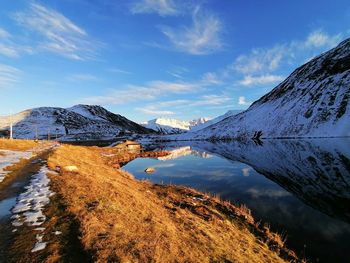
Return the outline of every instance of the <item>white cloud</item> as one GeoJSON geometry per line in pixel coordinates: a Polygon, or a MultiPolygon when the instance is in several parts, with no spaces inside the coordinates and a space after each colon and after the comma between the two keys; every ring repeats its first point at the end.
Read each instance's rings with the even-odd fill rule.
{"type": "Polygon", "coordinates": [[[100,104],[104,105],[109,104],[124,104],[129,102],[151,100],[158,98],[160,96],[171,94],[183,94],[188,93],[195,92],[201,88],[198,83],[184,82],[178,82],[156,81],[152,81],[143,86],[129,85],[124,89],[120,90],[113,90],[108,94],[104,96],[100,96],[90,97],[82,99],[82,102],[92,104],[100,104]]]}
{"type": "Polygon", "coordinates": [[[313,57],[315,53],[318,54],[334,46],[342,40],[342,34],[331,35],[321,30],[314,30],[304,40],[294,41],[296,40],[283,44],[277,44],[270,48],[253,48],[250,53],[238,56],[230,68],[239,73],[247,75],[256,74],[265,74],[273,72],[279,69],[283,65],[294,63],[301,63],[305,62],[307,58],[313,57]]]}
{"type": "Polygon", "coordinates": [[[2,28],[0,28],[0,55],[13,58],[19,57],[19,53],[18,49],[11,39],[12,37],[12,36],[9,32],[2,28]]]}
{"type": "Polygon", "coordinates": [[[276,83],[281,81],[285,79],[284,78],[283,76],[275,75],[268,75],[256,76],[246,75],[243,80],[239,81],[239,85],[240,84],[244,86],[263,85],[276,83]]]}
{"type": "Polygon", "coordinates": [[[246,74],[250,74],[260,72],[270,72],[275,70],[278,68],[285,53],[285,47],[281,45],[278,45],[270,49],[253,49],[250,54],[246,55],[240,55],[235,61],[232,67],[236,71],[240,73],[246,74]]]}
{"type": "Polygon", "coordinates": [[[202,55],[212,53],[222,48],[223,45],[220,38],[220,34],[222,26],[220,21],[217,17],[212,14],[203,14],[198,7],[193,11],[192,18],[192,22],[193,24],[189,27],[184,27],[176,29],[168,27],[163,27],[162,31],[176,49],[179,51],[195,55],[202,55]]]}
{"type": "Polygon", "coordinates": [[[303,44],[305,48],[310,48],[317,47],[315,48],[324,47],[330,48],[328,47],[333,47],[340,42],[341,38],[341,36],[340,34],[331,36],[321,30],[318,30],[314,31],[310,34],[309,35],[303,44]]]}
{"type": "Polygon", "coordinates": [[[219,105],[221,106],[228,102],[232,101],[232,98],[225,95],[217,95],[211,94],[213,95],[204,95],[197,99],[190,100],[188,99],[184,100],[178,99],[180,100],[176,100],[157,102],[157,107],[162,109],[168,107],[182,109],[184,108],[188,109],[189,107],[206,106],[215,106],[219,105]]]}
{"type": "Polygon", "coordinates": [[[33,32],[37,33],[39,37],[38,49],[45,50],[75,60],[83,60],[91,58],[94,56],[94,48],[92,43],[89,39],[88,34],[81,28],[60,13],[56,11],[35,3],[30,4],[30,9],[25,12],[18,12],[13,17],[17,22],[20,25],[33,32]]]}
{"type": "Polygon", "coordinates": [[[220,79],[216,73],[210,72],[208,72],[204,74],[202,78],[202,82],[208,85],[217,85],[222,84],[222,80],[220,79]]]}
{"type": "Polygon", "coordinates": [[[183,79],[184,77],[182,76],[190,71],[187,68],[183,67],[173,67],[173,68],[167,71],[166,72],[172,76],[179,79],[183,79]]]}
{"type": "Polygon", "coordinates": [[[176,114],[172,111],[166,110],[160,110],[155,107],[156,106],[145,106],[147,107],[140,108],[136,108],[136,110],[145,114],[151,115],[154,116],[154,115],[159,116],[173,115],[176,114]]]}
{"type": "Polygon", "coordinates": [[[5,45],[0,43],[0,55],[2,55],[13,58],[18,57],[19,55],[16,49],[10,46],[5,45]]]}
{"type": "Polygon", "coordinates": [[[190,100],[189,100],[177,99],[179,100],[163,101],[162,101],[156,104],[160,107],[176,107],[180,106],[187,105],[190,103],[190,100]]]}
{"type": "Polygon", "coordinates": [[[111,68],[107,70],[110,72],[120,74],[132,74],[131,72],[124,70],[116,68],[111,68]]]}
{"type": "Polygon", "coordinates": [[[0,39],[9,39],[11,37],[10,33],[8,33],[5,29],[1,28],[0,29],[0,39]]]}
{"type": "Polygon", "coordinates": [[[96,81],[99,79],[95,76],[90,74],[74,74],[70,76],[69,75],[68,80],[78,82],[92,81],[96,81]]]}
{"type": "Polygon", "coordinates": [[[152,13],[156,13],[161,16],[165,16],[176,15],[180,12],[179,11],[172,0],[140,0],[131,4],[130,9],[130,10],[133,14],[152,13]]]}
{"type": "MultiPolygon", "coordinates": [[[[205,106],[203,107],[213,106],[217,107],[219,104],[221,108],[224,104],[232,101],[232,98],[225,95],[204,95],[199,98],[191,100],[189,99],[182,100],[182,99],[167,101],[163,101],[146,105],[145,107],[139,107],[135,109],[138,111],[146,114],[153,115],[162,116],[178,114],[184,111],[188,111],[189,107],[196,107],[205,106]]],[[[232,104],[229,106],[232,107],[232,104]]]]}
{"type": "Polygon", "coordinates": [[[5,88],[11,87],[11,86],[19,81],[19,76],[21,72],[20,70],[14,67],[2,64],[0,64],[0,89],[5,88]]]}
{"type": "Polygon", "coordinates": [[[232,98],[225,95],[204,95],[198,100],[194,100],[193,102],[189,103],[189,106],[202,106],[217,105],[221,105],[226,103],[232,100],[232,98]]]}
{"type": "Polygon", "coordinates": [[[243,105],[246,106],[251,104],[253,102],[248,102],[244,96],[240,96],[239,99],[238,103],[239,105],[243,105]]]}

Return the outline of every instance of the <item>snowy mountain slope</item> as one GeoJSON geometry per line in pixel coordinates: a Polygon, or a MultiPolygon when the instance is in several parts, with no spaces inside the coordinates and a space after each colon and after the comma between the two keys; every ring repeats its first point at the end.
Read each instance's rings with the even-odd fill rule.
{"type": "Polygon", "coordinates": [[[209,119],[211,118],[204,117],[203,117],[189,121],[190,129],[191,130],[198,126],[202,125],[211,120],[209,119]]]}
{"type": "Polygon", "coordinates": [[[79,105],[73,106],[75,107],[64,109],[65,108],[43,107],[26,110],[8,117],[0,117],[0,130],[8,130],[11,119],[13,123],[14,138],[37,138],[47,138],[48,134],[53,138],[65,139],[70,137],[82,139],[99,139],[107,137],[114,137],[121,133],[134,133],[147,134],[153,132],[135,123],[120,115],[114,114],[99,106],[79,105]]]}
{"type": "Polygon", "coordinates": [[[182,139],[221,139],[245,137],[252,137],[256,131],[262,131],[264,137],[270,138],[283,137],[333,137],[350,136],[350,111],[349,107],[350,91],[350,39],[342,42],[335,48],[315,58],[309,62],[295,70],[289,77],[270,92],[255,102],[245,111],[239,114],[227,118],[215,124],[194,133],[184,135],[182,139]]]}
{"type": "Polygon", "coordinates": [[[174,119],[164,118],[157,118],[140,124],[149,129],[152,129],[159,132],[163,134],[175,134],[187,132],[198,125],[201,125],[210,119],[206,118],[201,118],[189,121],[183,121],[174,119]]]}
{"type": "Polygon", "coordinates": [[[207,121],[193,127],[192,126],[191,132],[193,131],[197,131],[205,128],[209,126],[219,122],[228,117],[233,116],[241,112],[241,110],[229,110],[224,114],[217,117],[213,119],[211,119],[207,121]]]}

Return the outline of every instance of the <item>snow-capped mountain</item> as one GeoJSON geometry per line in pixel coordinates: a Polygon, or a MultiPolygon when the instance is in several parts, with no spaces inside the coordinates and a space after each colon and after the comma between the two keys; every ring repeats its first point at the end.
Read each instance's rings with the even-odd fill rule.
{"type": "Polygon", "coordinates": [[[209,120],[209,118],[201,118],[189,121],[183,121],[175,119],[163,118],[158,118],[140,124],[149,129],[152,129],[159,132],[163,134],[175,134],[187,132],[198,125],[202,125],[203,124],[209,120]]]}
{"type": "Polygon", "coordinates": [[[15,138],[47,138],[48,134],[52,138],[68,139],[72,138],[87,139],[93,139],[112,138],[118,135],[127,134],[147,134],[152,132],[152,131],[138,124],[133,122],[122,116],[111,112],[100,106],[81,105],[77,105],[70,108],[43,107],[26,110],[11,116],[4,117],[0,117],[0,131],[4,132],[9,130],[9,126],[12,120],[13,126],[13,134],[15,138]]]}
{"type": "Polygon", "coordinates": [[[183,139],[217,139],[242,138],[252,137],[258,131],[262,131],[262,137],[270,138],[287,137],[333,137],[350,136],[350,111],[349,107],[350,91],[350,39],[342,42],[335,48],[313,59],[309,62],[295,70],[290,76],[270,92],[255,102],[245,111],[241,113],[227,118],[215,124],[193,133],[184,134],[183,139]]]}
{"type": "Polygon", "coordinates": [[[196,127],[204,124],[210,120],[211,119],[206,117],[203,117],[189,121],[190,128],[191,130],[196,127]]]}
{"type": "Polygon", "coordinates": [[[209,126],[219,122],[228,117],[233,116],[241,112],[241,110],[229,110],[224,114],[212,119],[208,120],[205,122],[199,124],[193,127],[192,127],[191,131],[197,131],[205,128],[209,126]]]}

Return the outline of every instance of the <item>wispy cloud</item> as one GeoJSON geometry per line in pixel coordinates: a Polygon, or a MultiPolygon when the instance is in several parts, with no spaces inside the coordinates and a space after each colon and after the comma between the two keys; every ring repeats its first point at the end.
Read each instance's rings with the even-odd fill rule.
{"type": "Polygon", "coordinates": [[[240,96],[238,102],[239,105],[246,106],[250,105],[252,102],[247,101],[245,97],[244,96],[240,96]]]}
{"type": "Polygon", "coordinates": [[[6,56],[9,57],[18,57],[19,55],[11,40],[11,34],[4,29],[0,28],[0,55],[6,56]]]}
{"type": "Polygon", "coordinates": [[[74,74],[67,77],[67,78],[69,81],[80,82],[92,81],[96,81],[99,79],[95,76],[90,74],[74,74]]]}
{"type": "Polygon", "coordinates": [[[228,96],[224,95],[204,95],[198,100],[192,101],[194,102],[189,103],[190,106],[206,106],[221,105],[226,103],[232,101],[232,98],[228,96]]]}
{"type": "MultiPolygon", "coordinates": [[[[341,34],[332,35],[320,30],[316,30],[311,32],[304,40],[294,40],[287,43],[282,43],[276,44],[270,48],[254,48],[249,53],[240,55],[234,60],[234,62],[225,69],[222,74],[223,78],[230,78],[231,75],[235,76],[236,80],[234,81],[236,87],[243,86],[263,86],[277,84],[285,79],[280,73],[286,68],[290,68],[292,65],[297,66],[308,61],[318,54],[328,49],[333,47],[343,39],[341,34]]],[[[245,105],[243,100],[238,104],[245,105]]]]}
{"type": "Polygon", "coordinates": [[[218,75],[216,73],[212,72],[208,72],[204,74],[202,78],[202,81],[207,84],[218,85],[223,83],[222,79],[220,79],[218,75]]]}
{"type": "Polygon", "coordinates": [[[0,55],[2,55],[8,57],[14,58],[19,57],[19,52],[12,46],[1,43],[0,44],[0,55]]]}
{"type": "Polygon", "coordinates": [[[250,54],[238,56],[232,66],[234,70],[240,73],[247,74],[251,74],[259,72],[269,72],[273,71],[278,68],[284,55],[285,51],[285,46],[281,45],[278,45],[270,49],[253,49],[250,54]]]}
{"type": "Polygon", "coordinates": [[[168,16],[177,15],[179,12],[173,0],[140,0],[133,2],[130,6],[130,10],[133,14],[152,13],[156,13],[161,16],[168,16]]]}
{"type": "Polygon", "coordinates": [[[82,99],[82,102],[86,103],[107,105],[105,104],[124,104],[129,102],[140,101],[153,100],[161,96],[171,94],[183,94],[196,91],[201,88],[198,83],[184,82],[178,82],[156,81],[152,81],[143,86],[129,85],[125,88],[121,90],[113,90],[108,94],[104,96],[98,96],[86,98],[82,99]]]}
{"type": "Polygon", "coordinates": [[[124,70],[117,68],[111,68],[107,70],[112,73],[123,74],[133,74],[129,71],[124,70]]]}
{"type": "Polygon", "coordinates": [[[337,44],[338,44],[341,39],[341,35],[340,34],[334,35],[332,36],[326,33],[321,30],[316,30],[310,34],[304,42],[303,45],[306,48],[311,48],[315,47],[317,48],[322,47],[326,47],[328,48],[333,47],[337,44]]]}
{"type": "Polygon", "coordinates": [[[245,76],[243,80],[239,81],[239,84],[245,86],[264,85],[277,83],[285,79],[285,77],[278,75],[274,75],[266,74],[268,75],[254,76],[249,75],[245,76]]]}
{"type": "Polygon", "coordinates": [[[283,44],[277,44],[270,48],[258,48],[252,49],[250,53],[241,55],[237,57],[231,67],[236,72],[244,74],[264,74],[273,72],[281,67],[282,65],[303,57],[299,63],[302,62],[314,52],[318,53],[335,46],[342,38],[342,34],[331,35],[321,30],[314,30],[304,40],[294,41],[283,44]]]}
{"type": "Polygon", "coordinates": [[[183,67],[173,67],[172,69],[165,71],[169,74],[174,77],[179,79],[183,79],[184,78],[184,74],[188,73],[190,71],[187,68],[183,67]]]}
{"type": "MultiPolygon", "coordinates": [[[[105,105],[110,104],[123,104],[136,101],[141,102],[141,101],[158,100],[163,96],[165,97],[172,94],[182,95],[185,94],[194,94],[203,91],[219,84],[214,75],[209,74],[210,76],[205,74],[201,79],[192,81],[181,81],[183,80],[169,81],[157,80],[148,82],[143,85],[128,85],[121,89],[113,89],[108,94],[101,96],[95,96],[82,99],[80,102],[84,103],[105,105]]],[[[223,101],[223,97],[215,95],[202,96],[199,103],[197,100],[198,105],[214,105],[223,101]]],[[[191,100],[178,100],[177,102],[187,102],[194,103],[191,100]]],[[[157,102],[161,104],[164,102],[157,102]]]]}
{"type": "Polygon", "coordinates": [[[11,86],[19,81],[19,76],[21,72],[20,70],[14,67],[2,64],[0,64],[0,89],[5,88],[11,87],[11,86]]]}
{"type": "Polygon", "coordinates": [[[0,28],[0,55],[1,55],[12,58],[19,58],[21,53],[32,53],[32,52],[31,48],[21,45],[19,45],[12,35],[9,32],[2,28],[0,28]]]}
{"type": "Polygon", "coordinates": [[[150,106],[148,106],[141,108],[136,108],[136,110],[145,114],[153,116],[160,116],[172,115],[176,114],[172,111],[168,110],[161,110],[157,109],[157,107],[149,105],[150,106]]]}
{"type": "Polygon", "coordinates": [[[164,101],[157,103],[157,106],[161,108],[172,107],[172,108],[176,107],[177,108],[182,107],[180,108],[187,107],[185,108],[196,106],[210,106],[221,105],[229,102],[233,100],[230,96],[224,95],[213,94],[209,94],[207,95],[203,95],[198,98],[190,99],[182,99],[176,100],[164,101]]]}
{"type": "Polygon", "coordinates": [[[192,25],[188,27],[184,27],[175,29],[170,27],[161,27],[163,33],[169,40],[173,46],[176,50],[194,55],[203,55],[215,52],[215,51],[220,50],[223,46],[220,35],[222,27],[221,21],[215,15],[208,13],[204,14],[198,6],[193,12],[192,17],[192,25]]]}
{"type": "Polygon", "coordinates": [[[162,107],[177,107],[185,105],[187,105],[192,101],[185,99],[177,99],[179,100],[162,101],[158,103],[157,102],[157,106],[162,107]]]}
{"type": "Polygon", "coordinates": [[[32,32],[37,33],[38,39],[37,48],[51,52],[75,60],[86,60],[94,57],[95,53],[95,43],[90,40],[88,35],[85,31],[59,12],[36,3],[31,3],[29,10],[22,12],[18,12],[13,15],[13,17],[17,23],[32,32]]]}
{"type": "MultiPolygon", "coordinates": [[[[149,104],[141,108],[141,107],[136,108],[137,111],[145,113],[150,115],[157,116],[162,116],[169,115],[178,114],[184,111],[188,111],[192,107],[210,107],[208,106],[215,107],[219,106],[221,107],[226,104],[233,101],[231,97],[224,95],[217,95],[211,94],[213,95],[204,95],[196,99],[187,99],[183,100],[181,99],[177,100],[165,101],[158,102],[155,104],[149,104]],[[174,113],[174,108],[176,110],[174,113]]],[[[232,108],[232,103],[230,105],[232,108]]]]}
{"type": "Polygon", "coordinates": [[[9,39],[11,36],[11,34],[4,29],[2,28],[0,28],[0,39],[9,39]]]}

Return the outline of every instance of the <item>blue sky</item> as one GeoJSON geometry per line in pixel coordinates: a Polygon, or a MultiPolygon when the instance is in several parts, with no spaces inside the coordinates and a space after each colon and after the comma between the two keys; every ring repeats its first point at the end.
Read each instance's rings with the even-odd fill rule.
{"type": "Polygon", "coordinates": [[[267,0],[263,1],[204,0],[200,1],[154,0],[111,1],[103,0],[51,0],[41,1],[15,0],[3,0],[0,9],[0,115],[40,106],[68,107],[80,103],[101,105],[112,111],[123,115],[135,121],[143,121],[162,116],[187,120],[203,116],[214,117],[235,109],[245,109],[253,102],[272,89],[296,68],[315,56],[331,48],[350,35],[350,6],[347,1],[306,1],[302,0],[290,1],[267,0]]]}

